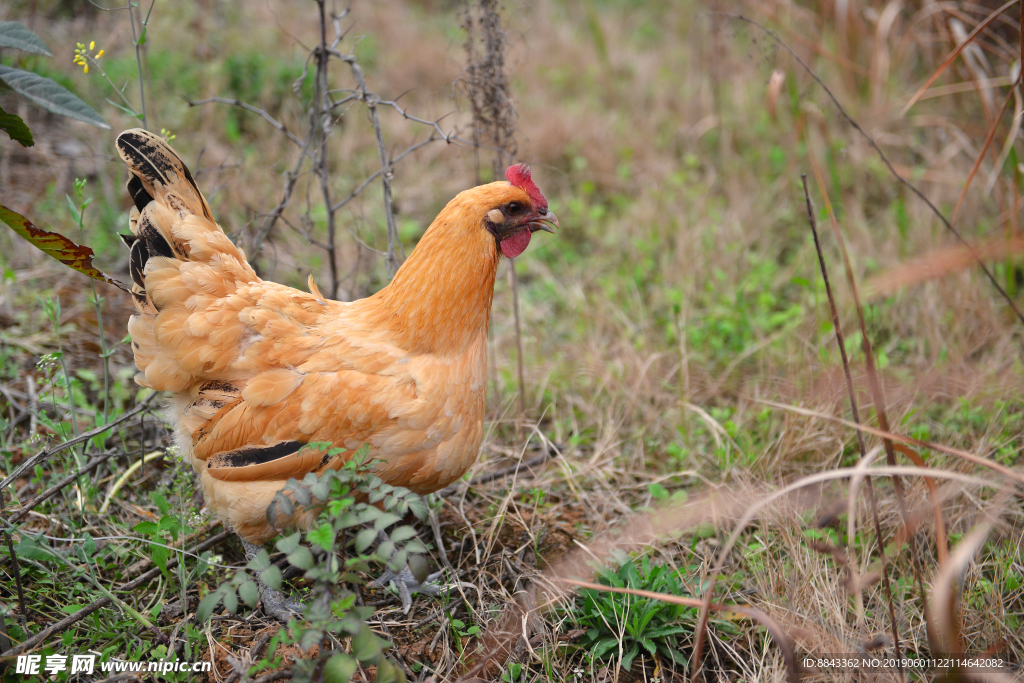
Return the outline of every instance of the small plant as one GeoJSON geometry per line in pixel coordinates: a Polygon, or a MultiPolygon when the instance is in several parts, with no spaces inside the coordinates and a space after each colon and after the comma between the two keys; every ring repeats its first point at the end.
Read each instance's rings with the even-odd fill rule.
{"type": "MultiPolygon", "coordinates": [[[[633,595],[582,589],[571,616],[580,627],[588,629],[579,642],[587,650],[592,662],[608,661],[619,655],[622,669],[629,671],[635,658],[643,648],[652,658],[657,654],[676,663],[685,664],[687,660],[680,652],[679,636],[691,632],[696,616],[696,609],[633,595]]],[[[598,582],[612,587],[637,589],[682,596],[686,591],[681,577],[672,569],[663,565],[652,565],[648,557],[644,556],[635,561],[623,555],[617,570],[602,568],[597,575],[598,582]]]]}
{"type": "MultiPolygon", "coordinates": [[[[371,473],[364,446],[339,470],[330,470],[319,476],[311,473],[300,482],[293,480],[278,494],[267,513],[272,523],[278,514],[292,514],[295,504],[320,508],[319,525],[304,534],[298,531],[278,539],[275,544],[289,565],[304,572],[304,579],[312,584],[301,619],[294,619],[271,640],[263,667],[277,665],[273,654],[279,645],[298,645],[303,651],[320,644],[318,656],[294,662],[293,680],[300,683],[323,678],[330,681],[348,681],[360,664],[377,666],[377,683],[406,680],[403,672],[383,656],[383,650],[391,645],[374,634],[366,623],[374,608],[356,605],[356,595],[344,586],[363,582],[357,571],[368,571],[372,564],[385,564],[397,572],[405,566],[411,556],[427,551],[410,526],[398,526],[384,534],[388,539],[373,547],[379,535],[411,512],[422,519],[428,511],[420,498],[406,489],[387,485],[371,473]],[[326,642],[351,637],[351,653],[345,653],[323,647],[326,642]],[[359,492],[365,495],[369,502],[356,502],[359,492]]],[[[254,575],[271,588],[279,589],[283,578],[280,569],[271,563],[267,551],[262,551],[241,570],[202,599],[197,612],[200,622],[207,621],[218,603],[234,614],[241,602],[253,608],[260,597],[254,575]]],[[[329,458],[346,451],[327,442],[314,442],[304,448],[325,451],[329,458]]]]}

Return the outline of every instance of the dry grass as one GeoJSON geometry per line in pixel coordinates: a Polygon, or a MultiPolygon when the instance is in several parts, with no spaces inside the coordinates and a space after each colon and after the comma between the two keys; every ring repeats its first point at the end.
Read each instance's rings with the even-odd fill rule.
{"type": "MultiPolygon", "coordinates": [[[[816,484],[770,505],[740,531],[735,549],[720,554],[744,510],[804,477],[859,465],[853,430],[835,422],[764,406],[762,398],[842,417],[849,412],[843,375],[802,203],[799,176],[819,164],[858,280],[913,273],[866,310],[894,430],[991,458],[1021,473],[1021,327],[978,269],[943,268],[927,279],[911,258],[957,246],[933,214],[889,175],[867,142],[848,127],[820,88],[766,35],[700,4],[579,4],[541,0],[505,8],[511,84],[519,119],[518,156],[528,162],[562,224],[561,235],[518,259],[529,441],[515,438],[517,379],[512,293],[500,275],[493,310],[488,434],[475,475],[507,466],[545,443],[559,444],[559,455],[528,473],[454,491],[439,513],[447,554],[466,587],[447,604],[421,598],[407,618],[387,595],[364,592],[376,630],[395,642],[394,657],[416,675],[451,681],[487,658],[473,654],[485,639],[458,636],[444,615],[493,628],[546,592],[566,607],[574,600],[558,577],[592,575],[586,560],[607,560],[614,547],[644,553],[681,570],[691,595],[699,597],[717,561],[725,563],[714,600],[750,605],[780,623],[801,653],[855,652],[892,631],[870,508],[863,494],[849,506],[846,478],[816,484]],[[689,492],[686,504],[652,514],[652,484],[689,492]]],[[[741,10],[771,26],[813,68],[849,112],[935,204],[951,215],[974,165],[980,168],[959,209],[956,227],[977,244],[1019,238],[1020,173],[1000,155],[1016,141],[1012,109],[996,121],[1020,44],[1016,13],[992,22],[971,62],[957,59],[917,104],[901,115],[910,97],[956,45],[955,19],[969,30],[996,6],[877,2],[837,15],[848,3],[789,3],[746,3],[741,10]]],[[[184,100],[218,95],[251,97],[287,125],[300,128],[304,111],[289,89],[317,32],[314,8],[271,2],[249,7],[157,6],[148,40],[152,128],[170,128],[223,226],[247,245],[280,195],[282,174],[291,164],[287,142],[257,118],[216,106],[189,108],[184,100]]],[[[956,624],[966,652],[1000,651],[1021,662],[1024,589],[1007,581],[1021,566],[1022,509],[1018,493],[999,496],[1006,482],[950,454],[920,453],[937,477],[951,557],[976,528],[988,528],[983,544],[959,566],[939,564],[931,502],[921,477],[903,477],[912,530],[902,546],[893,540],[904,528],[890,478],[875,481],[902,648],[923,652],[929,645],[926,602],[914,586],[910,543],[920,555],[924,586],[960,596],[956,619],[932,612],[932,628],[956,624]]],[[[57,342],[35,299],[44,292],[63,301],[63,341],[70,367],[99,370],[95,317],[78,280],[4,232],[0,244],[9,277],[0,286],[8,449],[14,466],[53,434],[35,419],[46,382],[34,365],[57,342]]],[[[463,69],[459,15],[445,5],[387,1],[353,5],[349,37],[376,93],[401,99],[406,111],[465,133],[472,122],[467,103],[452,96],[463,69]]],[[[0,154],[2,201],[50,228],[68,231],[63,195],[75,177],[87,176],[95,200],[90,238],[109,272],[127,267],[108,235],[124,223],[123,172],[112,156],[112,137],[23,110],[40,143],[29,151],[5,143],[0,154]]],[[[526,640],[503,640],[534,681],[568,676],[579,665],[586,681],[685,680],[689,672],[641,654],[631,672],[589,662],[571,646],[575,625],[566,610],[547,606],[528,622],[526,640]]],[[[474,150],[437,142],[402,160],[393,179],[400,234],[406,252],[446,200],[475,181],[474,150]]],[[[175,475],[170,459],[144,469],[105,519],[67,493],[22,521],[21,531],[64,537],[72,527],[111,537],[154,515],[147,492],[167,489],[175,475]]],[[[376,184],[339,213],[340,298],[362,297],[384,283],[385,227],[376,184]]],[[[707,680],[783,680],[784,658],[770,636],[747,618],[713,620],[703,654],[707,680]]],[[[62,72],[76,40],[94,37],[114,60],[131,53],[125,21],[118,14],[14,4],[0,18],[25,21],[56,49],[51,68],[62,72]]],[[[331,144],[333,191],[342,197],[380,166],[371,123],[356,107],[343,117],[331,144]]],[[[257,257],[265,277],[303,287],[308,274],[328,281],[325,259],[297,232],[280,223],[257,257]]],[[[224,615],[190,641],[194,656],[214,656],[219,683],[273,625],[224,615]]],[[[842,322],[849,338],[857,319],[834,240],[823,237],[842,322]]],[[[16,482],[5,504],[16,509],[74,463],[66,458],[16,482]]],[[[155,417],[102,447],[137,452],[167,443],[155,417]]],[[[382,109],[387,148],[398,152],[430,132],[382,109]]],[[[108,339],[122,338],[129,302],[110,290],[103,314],[108,339]]],[[[316,180],[302,176],[288,218],[296,225],[309,202],[318,231],[316,180]]],[[[37,588],[29,619],[40,628],[60,619],[62,604],[37,588]]],[[[1020,261],[985,250],[988,265],[1015,295],[1020,261]]],[[[851,341],[853,379],[862,410],[871,404],[863,355],[851,341]]],[[[119,456],[96,471],[99,492],[135,457],[119,456]]],[[[70,77],[87,100],[99,105],[107,94],[94,78],[70,77]]],[[[129,388],[131,358],[123,344],[112,358],[114,373],[129,388]]],[[[188,641],[179,614],[157,618],[158,631],[188,641]]],[[[149,558],[144,544],[117,540],[125,564],[149,558]]],[[[168,589],[151,585],[131,598],[144,608],[168,589]]],[[[240,564],[241,550],[226,542],[218,550],[226,564],[240,564]]],[[[101,109],[117,131],[134,123],[110,107],[101,109]]],[[[75,646],[92,641],[85,621],[72,632],[75,646]]],[[[7,562],[0,601],[14,607],[7,562]]],[[[125,387],[114,404],[127,406],[142,396],[125,387]]]]}

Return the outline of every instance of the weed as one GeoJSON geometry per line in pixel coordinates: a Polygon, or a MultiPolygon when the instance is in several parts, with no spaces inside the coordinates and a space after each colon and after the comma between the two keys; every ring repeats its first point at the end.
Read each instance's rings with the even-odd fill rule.
{"type": "MultiPolygon", "coordinates": [[[[570,619],[587,632],[579,641],[593,663],[617,660],[623,670],[630,671],[634,660],[641,651],[652,657],[660,655],[669,661],[684,665],[687,661],[680,644],[680,635],[692,633],[697,610],[644,597],[583,589],[569,614],[570,619]]],[[[665,565],[653,564],[645,554],[637,560],[626,557],[619,557],[617,570],[601,567],[596,574],[599,583],[618,588],[631,588],[675,595],[686,595],[685,584],[677,571],[665,565]]]]}

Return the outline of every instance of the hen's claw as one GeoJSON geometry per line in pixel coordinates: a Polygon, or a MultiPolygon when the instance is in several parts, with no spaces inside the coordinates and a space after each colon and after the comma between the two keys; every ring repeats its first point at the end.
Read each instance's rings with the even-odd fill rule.
{"type": "Polygon", "coordinates": [[[390,569],[385,569],[384,573],[377,579],[369,583],[369,587],[386,588],[389,584],[393,584],[400,598],[404,615],[409,613],[412,603],[412,594],[417,593],[422,593],[436,597],[442,594],[442,587],[435,582],[444,575],[444,570],[427,575],[422,581],[418,580],[408,565],[396,574],[390,569]]]}
{"type": "Polygon", "coordinates": [[[292,617],[299,616],[306,607],[303,603],[288,598],[278,591],[268,587],[260,581],[261,596],[264,613],[274,618],[282,624],[287,624],[292,617]]]}

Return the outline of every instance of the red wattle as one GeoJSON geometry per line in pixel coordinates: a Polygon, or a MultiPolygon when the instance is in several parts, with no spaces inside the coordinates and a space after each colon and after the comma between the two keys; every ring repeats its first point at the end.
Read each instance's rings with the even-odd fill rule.
{"type": "Polygon", "coordinates": [[[503,254],[509,258],[515,258],[524,252],[531,240],[531,233],[529,229],[524,229],[513,234],[499,243],[503,254]]]}

